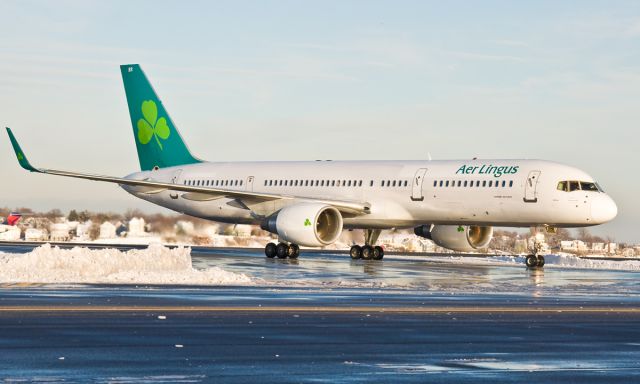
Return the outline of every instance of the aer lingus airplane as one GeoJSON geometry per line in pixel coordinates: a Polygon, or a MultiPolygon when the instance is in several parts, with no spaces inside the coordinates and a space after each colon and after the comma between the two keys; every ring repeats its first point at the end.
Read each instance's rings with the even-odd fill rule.
{"type": "MultiPolygon", "coordinates": [[[[378,161],[241,162],[206,162],[193,156],[139,65],[121,65],[122,74],[141,171],[122,177],[115,177],[39,168],[32,166],[8,127],[8,133],[20,165],[29,171],[119,184],[124,189],[135,196],[178,212],[219,222],[255,224],[278,236],[279,244],[270,243],[265,246],[266,257],[295,258],[299,256],[299,246],[320,247],[335,243],[343,229],[364,229],[364,246],[351,246],[350,254],[353,259],[383,259],[383,249],[375,244],[382,229],[415,227],[415,234],[431,239],[440,246],[459,251],[470,251],[487,247],[492,237],[494,226],[520,227],[545,226],[551,231],[558,227],[577,227],[597,225],[612,220],[617,214],[616,204],[588,174],[576,168],[549,161],[529,160],[378,161]]],[[[544,266],[544,259],[534,253],[527,258],[527,266],[544,266]]]]}

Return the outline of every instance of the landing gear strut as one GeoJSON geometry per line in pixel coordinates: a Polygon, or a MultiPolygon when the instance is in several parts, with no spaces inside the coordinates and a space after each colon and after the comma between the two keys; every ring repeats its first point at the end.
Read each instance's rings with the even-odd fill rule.
{"type": "Polygon", "coordinates": [[[378,238],[380,234],[381,230],[374,230],[367,229],[365,232],[365,246],[353,245],[350,250],[350,257],[355,260],[359,259],[368,260],[382,260],[384,256],[384,251],[382,247],[374,245],[378,238]]]}
{"type": "Polygon", "coordinates": [[[267,258],[273,258],[277,256],[278,258],[283,259],[287,258],[294,259],[298,258],[300,251],[300,247],[296,244],[287,244],[282,242],[277,244],[273,243],[268,243],[265,247],[265,254],[267,258]]]}

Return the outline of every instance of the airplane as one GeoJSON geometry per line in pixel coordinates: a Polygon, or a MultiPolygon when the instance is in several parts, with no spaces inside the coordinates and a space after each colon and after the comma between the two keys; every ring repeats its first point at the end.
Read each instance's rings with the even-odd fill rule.
{"type": "MultiPolygon", "coordinates": [[[[270,242],[264,247],[267,258],[298,258],[301,246],[322,247],[336,242],[344,229],[364,229],[364,245],[352,245],[349,254],[352,259],[381,260],[385,251],[376,243],[381,231],[396,228],[413,228],[417,235],[430,239],[442,247],[461,252],[481,250],[487,247],[492,238],[494,227],[544,227],[551,232],[558,228],[593,226],[611,221],[617,214],[617,206],[589,174],[577,168],[550,161],[515,159],[495,159],[407,161],[330,161],[207,162],[195,157],[190,151],[139,64],[120,65],[141,170],[124,177],[116,177],[32,167],[9,127],[7,131],[20,166],[32,172],[118,184],[127,192],[139,198],[181,213],[218,222],[257,225],[278,237],[278,243],[270,242]]],[[[534,249],[526,258],[526,265],[531,268],[544,267],[544,257],[534,249]]]]}

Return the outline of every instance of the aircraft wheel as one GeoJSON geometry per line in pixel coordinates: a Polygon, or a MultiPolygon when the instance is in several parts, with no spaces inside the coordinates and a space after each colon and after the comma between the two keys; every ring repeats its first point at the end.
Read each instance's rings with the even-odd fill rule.
{"type": "Polygon", "coordinates": [[[362,259],[367,260],[371,260],[373,256],[374,250],[370,245],[366,245],[362,247],[362,259]]]}
{"type": "Polygon", "coordinates": [[[383,248],[379,246],[375,246],[374,248],[373,257],[374,260],[382,260],[384,256],[384,252],[383,248]]]}
{"type": "Polygon", "coordinates": [[[270,258],[274,258],[276,255],[276,248],[277,248],[276,244],[269,242],[265,247],[265,253],[266,257],[270,258]]]}
{"type": "Polygon", "coordinates": [[[362,247],[361,247],[357,245],[353,245],[350,249],[350,255],[351,259],[356,260],[362,258],[362,247]]]}
{"type": "Polygon", "coordinates": [[[300,249],[298,245],[296,244],[290,244],[288,248],[288,250],[287,254],[290,259],[297,259],[300,253],[300,249]]]}
{"type": "Polygon", "coordinates": [[[283,243],[279,243],[276,247],[276,253],[277,257],[281,259],[285,259],[288,255],[288,251],[289,247],[287,244],[283,243]]]}
{"type": "Polygon", "coordinates": [[[538,266],[538,259],[536,256],[532,255],[528,255],[526,258],[526,266],[529,268],[533,268],[538,266]]]}
{"type": "Polygon", "coordinates": [[[537,258],[537,267],[543,267],[545,264],[545,260],[543,256],[542,255],[538,255],[537,258]]]}

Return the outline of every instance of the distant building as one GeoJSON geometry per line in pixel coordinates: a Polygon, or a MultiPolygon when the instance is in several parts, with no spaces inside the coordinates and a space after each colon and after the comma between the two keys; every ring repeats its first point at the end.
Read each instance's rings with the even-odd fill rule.
{"type": "Polygon", "coordinates": [[[76,227],[76,238],[81,241],[86,241],[90,240],[90,232],[91,228],[93,225],[92,221],[89,220],[85,222],[77,224],[76,227]]]}
{"type": "Polygon", "coordinates": [[[111,239],[116,237],[116,226],[113,224],[107,221],[105,221],[101,226],[100,224],[99,234],[99,238],[102,239],[111,239]]]}
{"type": "Polygon", "coordinates": [[[129,221],[128,225],[128,229],[127,236],[130,237],[143,237],[147,235],[145,231],[145,222],[144,218],[133,218],[129,221]]]}
{"type": "Polygon", "coordinates": [[[635,250],[632,248],[624,248],[621,253],[623,257],[635,257],[635,250]]]}
{"type": "Polygon", "coordinates": [[[21,231],[19,227],[15,226],[4,225],[0,225],[0,241],[15,241],[20,240],[21,235],[21,231]]]}
{"type": "Polygon", "coordinates": [[[50,226],[50,241],[66,241],[70,240],[70,229],[68,223],[55,223],[50,226]]]}
{"type": "Polygon", "coordinates": [[[30,228],[25,231],[25,240],[28,241],[43,241],[47,240],[47,235],[45,231],[40,229],[32,228],[30,228]]]}

